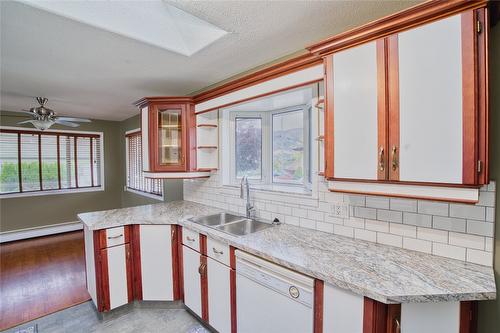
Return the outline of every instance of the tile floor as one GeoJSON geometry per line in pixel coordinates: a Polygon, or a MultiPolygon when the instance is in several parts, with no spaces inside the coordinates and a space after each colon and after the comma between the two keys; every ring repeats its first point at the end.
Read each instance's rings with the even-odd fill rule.
{"type": "Polygon", "coordinates": [[[10,329],[3,332],[8,333],[17,333],[22,329],[34,324],[38,324],[38,333],[136,333],[208,333],[211,331],[206,328],[193,316],[183,308],[182,304],[157,304],[144,302],[136,303],[116,309],[110,313],[106,314],[101,320],[91,302],[85,302],[85,303],[66,309],[10,329]]]}

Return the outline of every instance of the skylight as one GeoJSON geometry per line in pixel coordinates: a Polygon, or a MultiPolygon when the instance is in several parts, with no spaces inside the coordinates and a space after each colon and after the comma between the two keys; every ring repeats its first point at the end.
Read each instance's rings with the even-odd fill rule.
{"type": "Polygon", "coordinates": [[[171,51],[187,56],[194,54],[225,35],[227,32],[199,18],[181,10],[161,0],[135,1],[52,1],[24,0],[23,2],[34,7],[99,28],[124,36],[171,51]]]}

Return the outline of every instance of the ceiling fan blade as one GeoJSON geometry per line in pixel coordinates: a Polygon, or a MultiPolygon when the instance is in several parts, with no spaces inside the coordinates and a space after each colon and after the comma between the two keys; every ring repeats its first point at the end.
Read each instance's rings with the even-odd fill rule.
{"type": "Polygon", "coordinates": [[[81,125],[76,123],[64,121],[64,120],[57,119],[56,118],[55,123],[66,126],[73,127],[77,127],[81,125]]]}
{"type": "Polygon", "coordinates": [[[17,123],[17,124],[21,124],[32,123],[33,120],[25,120],[27,121],[22,121],[17,123]]]}
{"type": "Polygon", "coordinates": [[[92,122],[91,120],[82,118],[67,117],[61,116],[56,118],[63,121],[78,122],[83,122],[88,123],[92,122]]]}
{"type": "Polygon", "coordinates": [[[32,115],[36,115],[36,113],[32,112],[33,111],[23,109],[22,111],[18,111],[19,113],[23,113],[32,115]]]}

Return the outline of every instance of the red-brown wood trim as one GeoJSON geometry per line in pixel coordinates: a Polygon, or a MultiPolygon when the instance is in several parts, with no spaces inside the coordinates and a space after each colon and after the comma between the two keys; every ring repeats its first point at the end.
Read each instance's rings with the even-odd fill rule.
{"type": "Polygon", "coordinates": [[[315,279],[314,284],[314,333],[323,333],[323,313],[324,293],[324,282],[321,280],[315,279]]]}
{"type": "Polygon", "coordinates": [[[410,29],[416,26],[438,20],[445,17],[451,16],[464,11],[481,8],[486,6],[488,2],[484,0],[471,1],[465,0],[451,0],[445,1],[437,0],[433,0],[422,3],[399,12],[371,22],[328,38],[306,48],[313,54],[324,55],[357,45],[406,30],[410,29]]]}
{"type": "Polygon", "coordinates": [[[199,234],[199,239],[200,247],[199,245],[200,251],[200,253],[204,255],[207,255],[207,236],[202,234],[199,234]]]}
{"type": "Polygon", "coordinates": [[[302,87],[320,82],[324,80],[324,78],[316,79],[292,85],[279,89],[260,94],[245,98],[221,105],[195,113],[198,115],[210,112],[228,107],[234,105],[264,97],[280,93],[281,92],[290,90],[302,87]]]}
{"type": "Polygon", "coordinates": [[[387,333],[400,333],[401,331],[400,325],[401,323],[401,304],[391,304],[387,305],[387,333]]]}
{"type": "Polygon", "coordinates": [[[410,195],[402,194],[392,194],[380,192],[361,191],[347,190],[341,190],[329,189],[329,192],[341,193],[354,194],[366,195],[379,196],[399,198],[416,199],[447,202],[459,203],[468,204],[475,204],[479,201],[471,200],[463,200],[451,198],[444,198],[425,196],[410,195]]]}
{"type": "Polygon", "coordinates": [[[239,78],[234,79],[229,82],[222,85],[195,95],[193,98],[196,104],[227,94],[231,92],[245,88],[281,76],[320,64],[322,61],[320,57],[310,54],[305,54],[265,68],[239,78]]]}
{"type": "Polygon", "coordinates": [[[99,236],[99,243],[98,243],[100,248],[102,249],[107,247],[106,230],[107,229],[103,229],[95,231],[99,236]]]}
{"type": "Polygon", "coordinates": [[[377,150],[378,162],[376,166],[377,170],[377,180],[384,180],[388,179],[388,111],[389,107],[388,84],[388,72],[387,59],[388,55],[387,46],[387,38],[376,40],[377,54],[377,103],[378,143],[377,150]]]}
{"type": "Polygon", "coordinates": [[[184,273],[183,268],[183,249],[182,238],[183,240],[182,233],[182,226],[177,226],[178,233],[177,236],[177,243],[178,265],[178,299],[184,301],[184,288],[183,277],[184,273]]]}
{"type": "Polygon", "coordinates": [[[39,182],[40,190],[43,190],[42,173],[42,158],[41,139],[41,134],[38,134],[38,153],[39,171],[39,182]]]}
{"type": "Polygon", "coordinates": [[[332,181],[353,182],[373,183],[382,184],[395,184],[404,185],[427,186],[439,187],[462,188],[480,188],[480,185],[468,185],[448,183],[423,182],[409,181],[394,181],[390,180],[382,181],[371,179],[365,179],[343,178],[329,178],[328,180],[332,181]]]}
{"type": "Polygon", "coordinates": [[[103,295],[102,280],[103,272],[102,268],[100,242],[100,230],[93,231],[93,232],[94,258],[95,271],[96,289],[96,306],[98,311],[100,312],[104,311],[104,304],[103,295]]]}
{"type": "Polygon", "coordinates": [[[236,266],[235,247],[231,246],[229,248],[229,253],[230,275],[230,295],[231,317],[231,333],[237,333],[237,315],[236,292],[236,266]]]}
{"type": "Polygon", "coordinates": [[[129,243],[131,239],[131,235],[129,234],[131,234],[130,230],[131,226],[129,225],[125,225],[124,227],[123,225],[124,235],[124,241],[125,243],[129,243]]]}
{"type": "Polygon", "coordinates": [[[218,126],[214,124],[199,124],[195,126],[200,128],[202,127],[205,128],[217,128],[218,126]]]}
{"type": "MultiPolygon", "coordinates": [[[[482,164],[482,167],[478,175],[478,184],[489,184],[489,178],[489,120],[490,116],[489,109],[489,81],[488,72],[489,64],[488,47],[490,23],[489,22],[488,8],[477,9],[477,18],[482,24],[482,32],[477,35],[477,52],[478,96],[478,120],[479,124],[478,129],[479,133],[478,144],[479,149],[478,153],[478,157],[482,164]]],[[[500,8],[499,4],[496,5],[500,8]]]]}
{"type": "Polygon", "coordinates": [[[463,184],[477,184],[477,160],[478,156],[476,147],[477,143],[477,110],[476,106],[477,96],[477,79],[475,67],[476,49],[476,14],[472,11],[467,11],[461,15],[462,69],[462,97],[463,119],[463,161],[462,170],[463,176],[462,180],[463,184]]]}
{"type": "MultiPolygon", "coordinates": [[[[22,185],[22,159],[21,146],[22,148],[21,141],[21,133],[19,132],[17,132],[18,152],[18,174],[19,188],[19,192],[21,193],[23,192],[22,185]]],[[[0,130],[0,132],[1,134],[2,130],[0,130]]]]}
{"type": "MultiPolygon", "coordinates": [[[[46,130],[41,134],[45,135],[51,135],[60,136],[60,135],[72,137],[89,137],[100,138],[99,134],[78,133],[70,132],[55,132],[47,130],[46,130]]],[[[0,128],[0,133],[8,133],[25,134],[36,135],[40,134],[41,131],[37,130],[30,130],[12,129],[0,128]]]]}
{"type": "Polygon", "coordinates": [[[134,299],[134,290],[133,269],[133,264],[131,250],[131,246],[129,243],[125,244],[124,245],[124,249],[126,257],[126,267],[127,283],[127,287],[128,301],[129,303],[133,301],[134,299]]]}
{"type": "Polygon", "coordinates": [[[93,159],[93,139],[91,136],[90,140],[90,144],[89,142],[90,148],[90,162],[91,180],[91,185],[93,188],[94,184],[94,176],[93,159]]]}
{"type": "Polygon", "coordinates": [[[175,172],[183,172],[188,171],[187,167],[189,160],[187,146],[189,143],[189,122],[188,118],[191,117],[190,112],[190,104],[170,103],[171,104],[161,103],[150,103],[148,106],[148,115],[149,120],[148,124],[149,128],[149,145],[150,167],[150,172],[166,172],[170,171],[175,172]],[[163,165],[160,163],[159,142],[159,117],[160,109],[174,109],[180,111],[181,119],[181,158],[178,164],[163,165]]]}
{"type": "Polygon", "coordinates": [[[135,299],[139,300],[143,300],[142,283],[141,257],[140,234],[140,225],[132,225],[132,238],[131,245],[132,243],[133,265],[134,269],[133,270],[134,289],[135,299]]]}
{"type": "Polygon", "coordinates": [[[60,156],[60,135],[57,135],[56,137],[57,153],[56,151],[57,157],[57,165],[58,183],[58,188],[60,189],[62,188],[61,179],[61,175],[60,156]]]}
{"type": "Polygon", "coordinates": [[[398,43],[398,35],[392,35],[387,39],[388,51],[387,64],[388,62],[388,84],[389,98],[388,135],[387,163],[388,173],[388,179],[392,181],[399,181],[399,175],[400,163],[399,159],[400,143],[400,112],[399,89],[399,76],[398,43]],[[395,147],[395,157],[398,161],[398,166],[395,170],[392,166],[393,150],[395,147]]]}
{"type": "Polygon", "coordinates": [[[173,288],[173,296],[174,300],[180,300],[179,281],[179,269],[180,271],[179,262],[179,251],[178,240],[179,230],[178,232],[179,227],[176,225],[171,225],[171,240],[172,262],[172,266],[173,288]]]}
{"type": "Polygon", "coordinates": [[[186,145],[184,148],[186,156],[186,170],[191,171],[196,171],[197,167],[197,155],[196,146],[197,142],[196,117],[194,106],[194,104],[190,104],[187,106],[186,129],[186,137],[187,135],[186,145]]]}
{"type": "Polygon", "coordinates": [[[208,297],[208,285],[207,262],[207,257],[204,255],[200,255],[200,264],[203,265],[203,271],[200,278],[201,288],[201,298],[202,318],[203,320],[208,323],[209,321],[208,297]]]}
{"type": "Polygon", "coordinates": [[[134,105],[137,107],[142,109],[143,107],[147,106],[152,103],[155,104],[178,104],[193,103],[193,99],[192,97],[184,96],[154,96],[152,97],[145,97],[132,103],[134,105]]]}
{"type": "Polygon", "coordinates": [[[75,135],[74,140],[74,159],[75,177],[75,187],[78,188],[78,166],[77,149],[77,138],[75,135]]]}
{"type": "Polygon", "coordinates": [[[101,311],[110,311],[110,300],[109,281],[108,256],[107,249],[100,249],[100,256],[101,270],[100,274],[101,284],[101,296],[102,302],[100,302],[101,306],[101,311]]]}
{"type": "Polygon", "coordinates": [[[387,325],[387,305],[369,298],[365,297],[364,300],[363,326],[363,333],[385,333],[387,325]]]}
{"type": "Polygon", "coordinates": [[[325,168],[324,173],[326,178],[334,177],[334,109],[333,64],[333,56],[324,57],[325,77],[324,76],[325,93],[324,134],[325,138],[324,143],[324,166],[325,168]]]}
{"type": "Polygon", "coordinates": [[[477,314],[478,306],[477,301],[461,301],[460,304],[460,322],[459,333],[476,333],[477,329],[477,314]]]}

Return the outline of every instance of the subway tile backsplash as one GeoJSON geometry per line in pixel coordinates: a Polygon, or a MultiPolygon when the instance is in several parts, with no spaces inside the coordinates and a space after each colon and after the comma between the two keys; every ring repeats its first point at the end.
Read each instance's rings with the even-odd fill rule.
{"type": "MultiPolygon", "coordinates": [[[[274,192],[252,191],[251,198],[256,209],[256,216],[270,220],[277,217],[284,223],[363,240],[379,243],[490,266],[493,264],[493,246],[496,186],[494,181],[480,189],[480,201],[475,205],[462,204],[422,200],[336,193],[327,191],[327,183],[319,177],[317,198],[292,194],[274,192]],[[344,203],[349,205],[349,218],[340,218],[333,216],[332,203],[344,203]]],[[[184,180],[184,199],[245,214],[245,201],[239,198],[239,188],[222,186],[219,175],[215,174],[207,180],[184,180]]]]}

